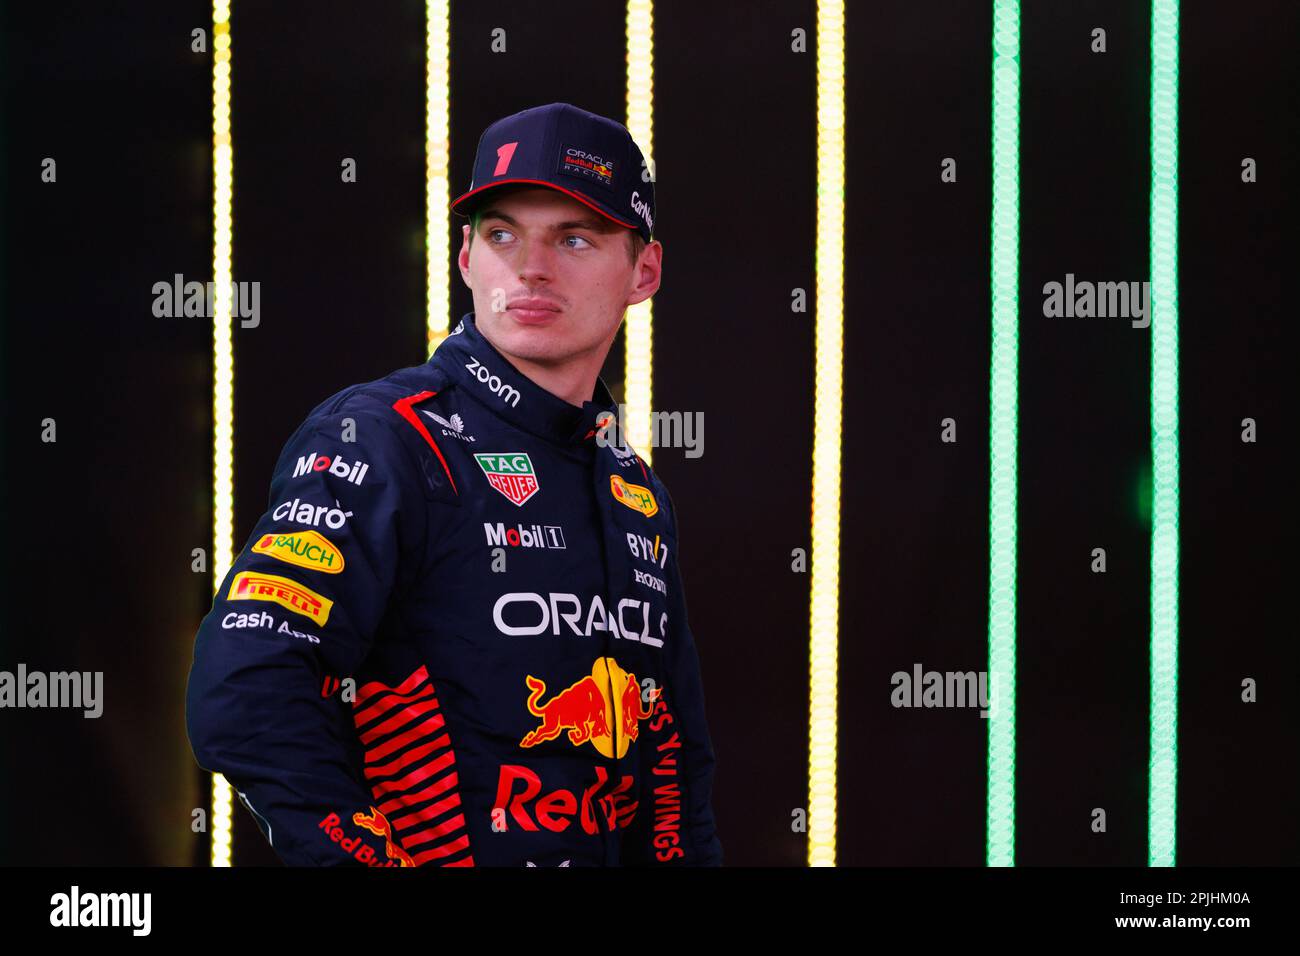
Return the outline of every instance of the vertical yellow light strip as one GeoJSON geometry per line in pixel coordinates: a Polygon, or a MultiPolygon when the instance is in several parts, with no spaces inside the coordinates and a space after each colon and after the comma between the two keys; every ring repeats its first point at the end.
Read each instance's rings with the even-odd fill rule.
{"type": "MultiPolygon", "coordinates": [[[[218,587],[233,561],[233,357],[231,324],[233,155],[231,127],[231,56],[230,5],[228,0],[215,0],[213,10],[213,280],[215,284],[213,327],[213,350],[214,368],[213,401],[214,442],[213,453],[213,583],[218,587]]],[[[212,775],[211,838],[211,866],[231,866],[232,795],[229,785],[221,774],[212,775]]]]}
{"type": "Polygon", "coordinates": [[[810,648],[809,801],[809,866],[833,866],[836,853],[838,602],[840,555],[840,493],[843,337],[843,250],[845,141],[844,58],[845,11],[843,2],[819,0],[817,7],[817,196],[814,438],[813,442],[810,648]]]}
{"type": "MultiPolygon", "coordinates": [[[[653,451],[651,439],[653,349],[653,313],[651,300],[646,300],[627,309],[625,333],[625,377],[624,400],[628,422],[621,423],[628,442],[648,464],[652,461],[653,451]]],[[[625,125],[645,156],[649,169],[641,171],[644,177],[652,178],[654,170],[653,147],[653,0],[628,0],[626,21],[627,67],[627,117],[625,125]]]]}
{"type": "Polygon", "coordinates": [[[445,0],[426,0],[426,220],[427,342],[430,356],[447,334],[453,318],[450,314],[449,263],[449,188],[448,174],[449,152],[449,3],[445,0]]]}

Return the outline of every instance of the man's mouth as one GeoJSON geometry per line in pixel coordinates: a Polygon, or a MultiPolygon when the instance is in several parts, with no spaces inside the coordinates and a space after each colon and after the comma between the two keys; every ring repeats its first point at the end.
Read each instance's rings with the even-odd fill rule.
{"type": "Polygon", "coordinates": [[[507,310],[516,320],[524,324],[540,324],[555,319],[559,314],[559,306],[547,300],[541,299],[519,299],[510,303],[507,310]]]}

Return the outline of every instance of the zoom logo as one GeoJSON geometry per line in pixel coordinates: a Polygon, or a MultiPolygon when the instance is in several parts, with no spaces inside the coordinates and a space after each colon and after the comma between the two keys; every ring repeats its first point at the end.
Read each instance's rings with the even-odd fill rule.
{"type": "Polygon", "coordinates": [[[517,407],[520,397],[519,391],[501,380],[499,376],[491,373],[475,358],[471,355],[471,362],[466,364],[465,368],[479,381],[484,384],[495,394],[513,407],[517,407]]]}

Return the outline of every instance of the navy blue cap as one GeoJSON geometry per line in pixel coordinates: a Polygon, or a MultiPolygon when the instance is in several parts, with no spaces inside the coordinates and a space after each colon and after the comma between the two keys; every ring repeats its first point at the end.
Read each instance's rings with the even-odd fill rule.
{"type": "Polygon", "coordinates": [[[531,108],[496,121],[485,130],[478,143],[470,188],[451,203],[451,212],[467,217],[486,194],[497,187],[509,184],[529,184],[559,190],[623,227],[636,229],[647,243],[652,240],[655,211],[654,186],[641,151],[626,128],[618,122],[562,102],[531,108]]]}

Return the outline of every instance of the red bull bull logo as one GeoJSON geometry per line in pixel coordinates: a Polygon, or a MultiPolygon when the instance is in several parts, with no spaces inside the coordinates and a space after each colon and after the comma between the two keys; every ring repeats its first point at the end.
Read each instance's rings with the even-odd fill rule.
{"type": "Polygon", "coordinates": [[[398,861],[400,866],[407,867],[414,867],[412,859],[394,840],[390,824],[385,815],[372,806],[370,814],[358,812],[353,814],[353,822],[375,835],[384,836],[386,843],[386,852],[389,858],[398,861]]]}
{"type": "Polygon", "coordinates": [[[411,857],[397,843],[393,837],[391,826],[385,816],[372,805],[369,814],[360,812],[352,814],[352,823],[372,833],[385,838],[387,860],[380,860],[371,846],[363,841],[361,834],[350,836],[341,825],[343,821],[337,813],[330,813],[317,825],[331,840],[361,863],[374,867],[411,867],[415,865],[411,857]]]}
{"type": "Polygon", "coordinates": [[[635,674],[624,671],[613,657],[602,657],[593,662],[592,673],[556,693],[545,704],[546,683],[533,675],[526,675],[525,682],[530,692],[526,702],[529,711],[533,716],[541,718],[541,725],[523,736],[520,747],[528,748],[557,738],[566,732],[570,743],[577,747],[589,742],[604,757],[623,757],[639,734],[640,722],[651,716],[653,704],[661,693],[661,688],[655,687],[645,701],[635,674]]]}

